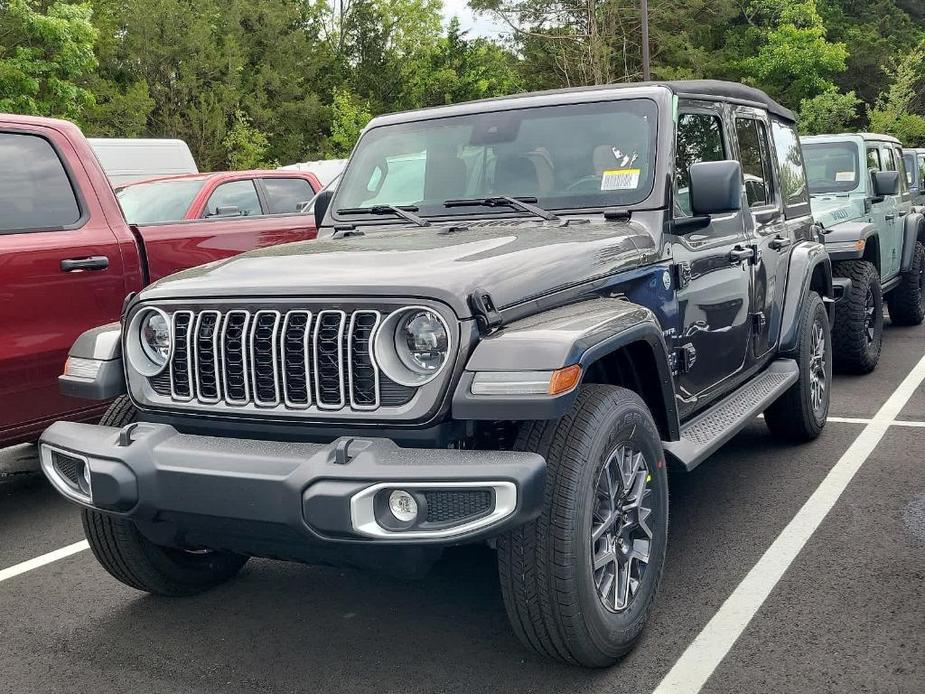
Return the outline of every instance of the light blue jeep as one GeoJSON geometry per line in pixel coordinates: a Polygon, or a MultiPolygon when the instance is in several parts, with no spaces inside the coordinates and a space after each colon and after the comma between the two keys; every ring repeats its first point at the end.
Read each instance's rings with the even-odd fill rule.
{"type": "Polygon", "coordinates": [[[925,211],[925,148],[909,148],[903,150],[903,158],[906,171],[906,177],[911,195],[914,211],[922,212],[925,211]]]}
{"type": "Polygon", "coordinates": [[[925,218],[914,210],[900,141],[890,136],[873,134],[842,134],[805,137],[801,139],[808,176],[813,217],[823,230],[826,248],[833,262],[833,275],[850,280],[836,315],[833,337],[835,366],[843,372],[866,373],[875,369],[881,351],[883,320],[883,300],[886,296],[892,323],[917,326],[925,317],[923,294],[925,274],[925,218]]]}

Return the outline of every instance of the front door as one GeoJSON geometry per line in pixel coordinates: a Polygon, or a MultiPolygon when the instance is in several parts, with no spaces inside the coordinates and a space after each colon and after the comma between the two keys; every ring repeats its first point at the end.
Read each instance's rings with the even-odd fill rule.
{"type": "Polygon", "coordinates": [[[881,279],[887,280],[897,275],[900,268],[904,226],[903,199],[908,197],[908,187],[900,167],[901,157],[899,148],[884,142],[881,146],[882,165],[884,171],[895,171],[900,173],[899,190],[896,195],[887,196],[884,202],[884,206],[886,226],[884,228],[886,238],[881,237],[881,264],[883,268],[881,279]]]}
{"type": "MultiPolygon", "coordinates": [[[[672,252],[676,270],[678,321],[669,338],[675,354],[679,406],[682,417],[703,406],[720,384],[745,370],[750,341],[750,299],[751,267],[748,253],[750,241],[745,230],[744,213],[740,212],[714,216],[709,227],[680,236],[672,236],[672,252]]],[[[733,159],[731,134],[725,126],[719,107],[708,103],[691,102],[680,112],[677,131],[676,172],[673,207],[675,220],[691,215],[689,196],[689,168],[695,162],[733,159]]]]}
{"type": "Polygon", "coordinates": [[[118,319],[125,292],[122,260],[118,243],[94,196],[75,194],[74,179],[62,164],[62,153],[71,162],[77,158],[69,143],[52,130],[45,137],[33,131],[4,131],[0,125],[0,335],[0,440],[9,441],[32,434],[54,419],[68,416],[100,405],[65,397],[58,392],[57,377],[62,371],[69,347],[83,331],[118,319]]]}

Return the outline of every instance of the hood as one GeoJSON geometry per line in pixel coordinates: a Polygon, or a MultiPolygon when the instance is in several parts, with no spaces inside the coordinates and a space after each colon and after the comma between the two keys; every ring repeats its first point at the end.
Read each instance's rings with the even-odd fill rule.
{"type": "Polygon", "coordinates": [[[839,196],[828,194],[820,194],[811,196],[811,208],[814,221],[827,229],[841,223],[857,220],[866,216],[865,203],[865,197],[860,195],[846,196],[839,196]]]}
{"type": "Polygon", "coordinates": [[[652,234],[637,220],[626,222],[542,222],[495,219],[472,223],[458,231],[447,225],[367,231],[364,235],[312,240],[260,249],[172,275],[144,289],[140,299],[273,297],[292,296],[349,298],[382,296],[438,299],[451,306],[461,318],[471,315],[467,297],[477,289],[487,291],[499,309],[653,261],[658,251],[652,234]]]}

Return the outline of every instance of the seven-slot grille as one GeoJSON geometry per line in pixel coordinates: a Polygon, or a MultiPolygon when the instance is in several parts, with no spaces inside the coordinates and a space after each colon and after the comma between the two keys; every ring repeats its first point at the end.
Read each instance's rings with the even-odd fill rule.
{"type": "Polygon", "coordinates": [[[168,369],[163,374],[148,380],[155,392],[177,402],[195,402],[204,404],[253,405],[263,408],[337,410],[347,408],[359,411],[402,405],[410,401],[416,389],[395,384],[380,373],[372,352],[374,336],[384,317],[379,311],[362,309],[349,312],[338,310],[211,310],[177,310],[171,316],[174,346],[168,369]]]}

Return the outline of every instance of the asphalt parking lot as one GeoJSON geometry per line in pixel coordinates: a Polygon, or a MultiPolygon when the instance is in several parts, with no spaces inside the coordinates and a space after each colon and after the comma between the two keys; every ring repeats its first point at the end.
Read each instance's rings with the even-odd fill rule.
{"type": "MultiPolygon", "coordinates": [[[[925,692],[925,386],[920,385],[925,339],[925,327],[886,329],[882,362],[872,376],[836,378],[830,422],[819,440],[798,448],[774,441],[759,419],[692,474],[672,476],[669,556],[657,610],[638,649],[615,668],[592,672],[544,662],[522,648],[507,626],[491,550],[468,548],[450,551],[427,579],[410,583],[349,571],[253,559],[239,579],[196,598],[170,600],[142,595],[113,581],[86,550],[12,576],[3,570],[83,540],[77,510],[56,496],[40,475],[29,471],[0,475],[0,692],[389,692],[891,692],[925,692]]],[[[22,447],[0,452],[0,470],[27,470],[31,451],[22,447]]]]}

